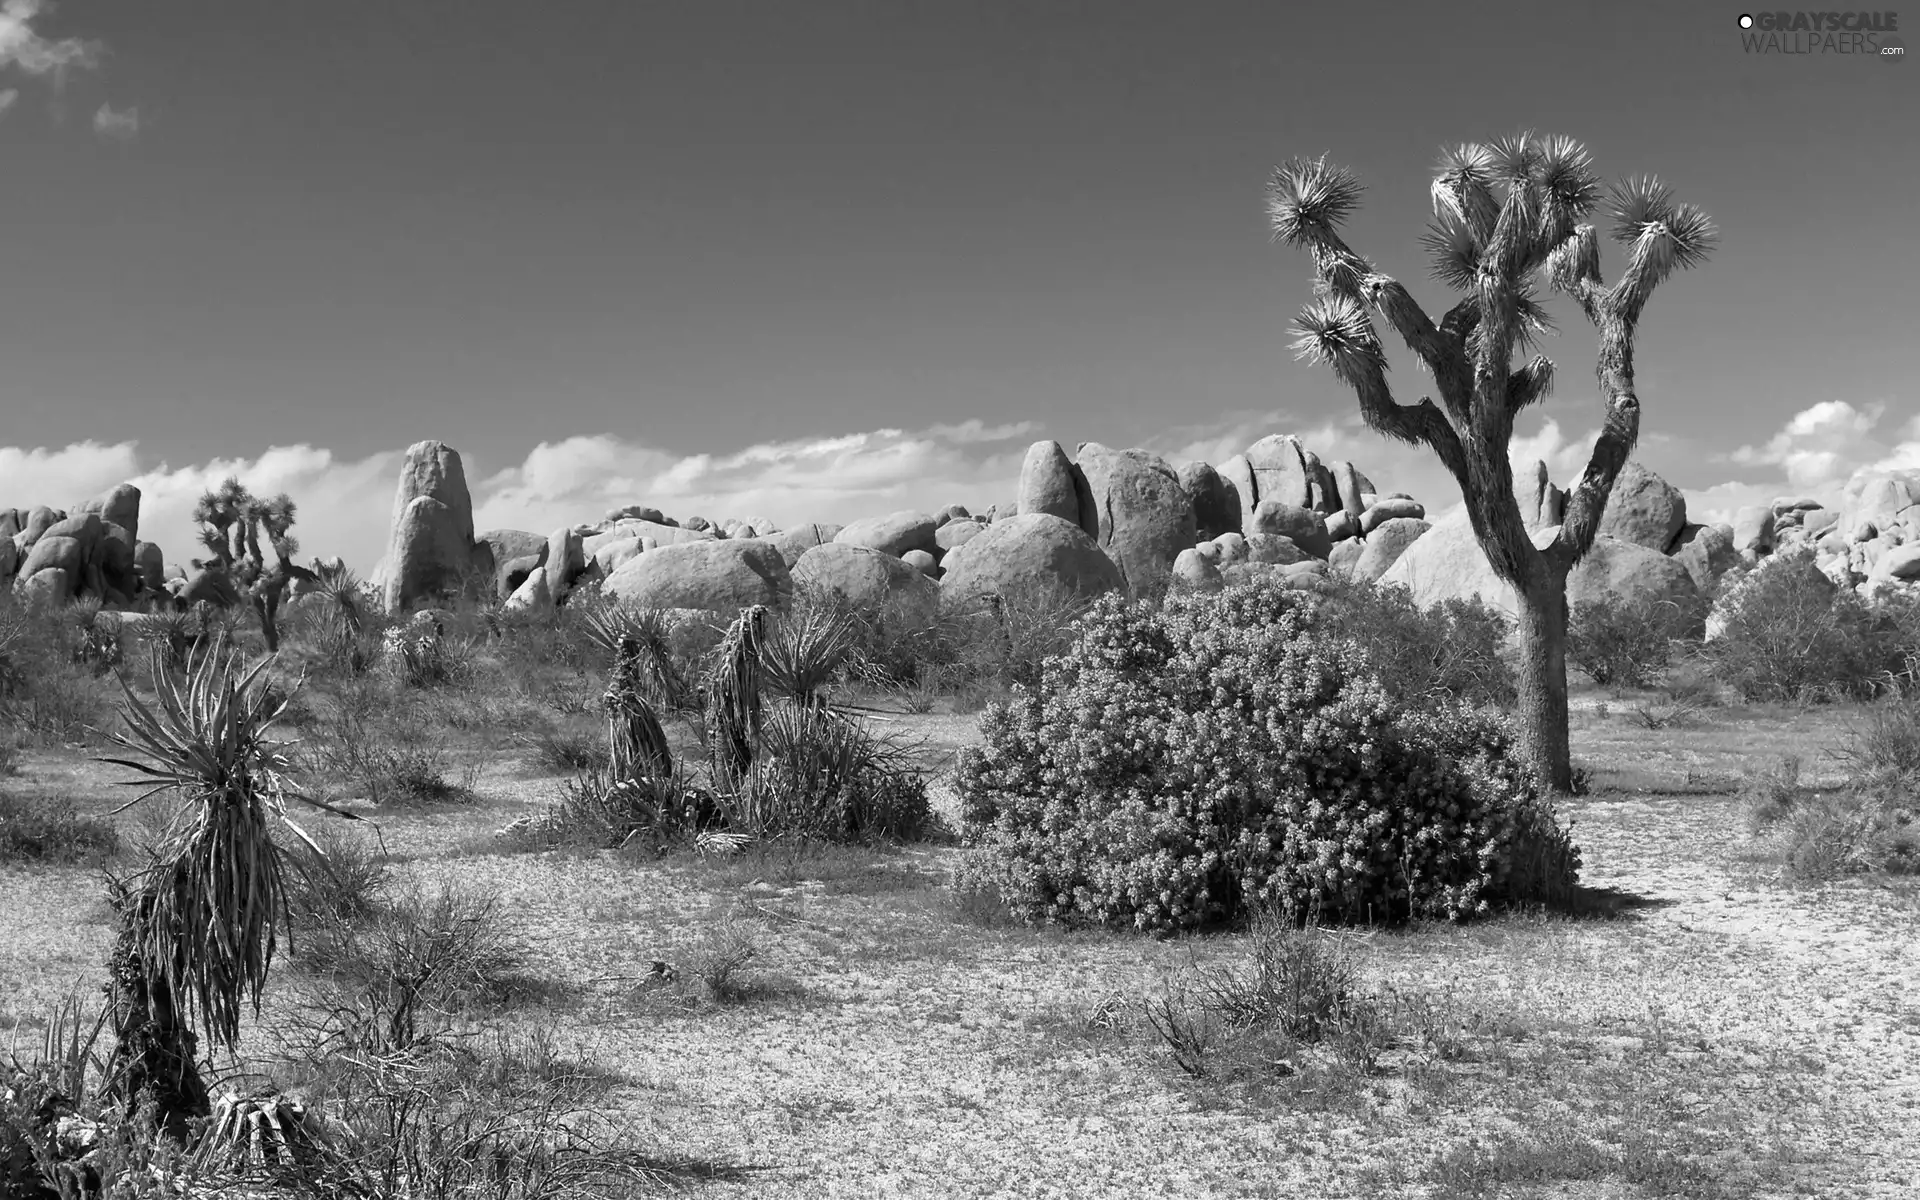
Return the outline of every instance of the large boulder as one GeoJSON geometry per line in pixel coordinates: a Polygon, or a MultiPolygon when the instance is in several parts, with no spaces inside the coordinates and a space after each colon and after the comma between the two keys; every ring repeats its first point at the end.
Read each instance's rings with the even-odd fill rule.
{"type": "Polygon", "coordinates": [[[1359,526],[1361,536],[1367,536],[1384,523],[1398,519],[1408,519],[1423,520],[1426,516],[1425,507],[1419,502],[1407,497],[1394,496],[1375,500],[1362,515],[1359,526]]]}
{"type": "Polygon", "coordinates": [[[47,534],[35,541],[18,570],[18,576],[23,585],[39,572],[49,570],[63,570],[76,584],[83,576],[83,570],[88,558],[88,547],[80,538],[59,534],[47,534]]]}
{"type": "Polygon", "coordinates": [[[1271,499],[1296,507],[1307,508],[1311,504],[1310,476],[1303,447],[1297,438],[1291,435],[1270,435],[1260,439],[1247,449],[1246,457],[1254,477],[1256,495],[1255,504],[1271,499]]]}
{"type": "Polygon", "coordinates": [[[1229,531],[1239,532],[1243,527],[1243,516],[1238,488],[1206,462],[1194,461],[1182,465],[1178,473],[1179,482],[1192,503],[1196,526],[1196,538],[1207,541],[1229,531]]]}
{"type": "Polygon", "coordinates": [[[461,536],[458,512],[429,495],[410,499],[393,527],[383,581],[384,601],[388,612],[405,612],[424,602],[440,604],[464,591],[472,567],[473,542],[461,536]]]}
{"type": "Polygon", "coordinates": [[[120,526],[137,538],[142,493],[137,486],[123,482],[99,497],[82,503],[75,508],[75,515],[93,513],[99,515],[102,521],[120,526]]]}
{"type": "Polygon", "coordinates": [[[36,506],[28,512],[27,519],[21,531],[23,542],[22,549],[30,548],[48,529],[57,523],[66,519],[67,514],[63,511],[50,508],[46,506],[36,506]]]}
{"type": "MultiPolygon", "coordinates": [[[[1409,544],[1377,581],[1382,586],[1405,586],[1415,604],[1426,608],[1450,598],[1477,598],[1511,615],[1518,611],[1511,587],[1497,578],[1480,546],[1464,507],[1434,523],[1409,544]]],[[[1557,535],[1558,527],[1545,527],[1531,532],[1536,546],[1545,547],[1557,535]]]]}
{"type": "Polygon", "coordinates": [[[1685,499],[1679,490],[1637,462],[1629,460],[1623,467],[1613,487],[1597,529],[1599,535],[1642,546],[1661,553],[1667,552],[1687,522],[1685,499]]]}
{"type": "Polygon", "coordinates": [[[834,542],[838,534],[843,531],[843,526],[832,524],[806,523],[773,534],[763,539],[777,548],[787,566],[791,568],[805,552],[817,546],[834,542]]]}
{"type": "Polygon", "coordinates": [[[520,530],[494,529],[477,534],[475,552],[477,557],[483,547],[492,563],[488,573],[494,580],[494,595],[501,600],[508,599],[524,580],[524,573],[509,583],[509,576],[516,563],[528,558],[538,558],[543,561],[547,543],[546,536],[520,530]]]}
{"type": "Polygon", "coordinates": [[[459,453],[440,441],[423,441],[410,446],[396,488],[383,586],[385,604],[389,612],[409,611],[423,601],[441,602],[464,591],[472,578],[475,564],[472,502],[459,453]]]}
{"type": "Polygon", "coordinates": [[[1023,461],[1016,504],[1018,514],[1043,513],[1080,523],[1080,495],[1070,459],[1057,440],[1035,441],[1029,448],[1023,461]]]}
{"type": "Polygon", "coordinates": [[[898,557],[911,550],[923,550],[937,557],[936,522],[931,514],[917,510],[900,510],[886,515],[855,520],[841,529],[833,539],[837,543],[864,546],[898,557]]]}
{"type": "MultiPolygon", "coordinates": [[[[1597,605],[1617,610],[1672,602],[1681,606],[1682,611],[1697,612],[1704,620],[1704,607],[1696,606],[1701,593],[1685,566],[1674,558],[1643,545],[1598,535],[1589,551],[1568,575],[1567,598],[1570,612],[1577,605],[1597,605]]],[[[1683,635],[1700,635],[1702,627],[1681,631],[1683,635]]]]}
{"type": "Polygon", "coordinates": [[[1380,580],[1418,540],[1432,528],[1425,519],[1406,517],[1388,519],[1373,529],[1367,537],[1360,553],[1350,570],[1350,577],[1360,582],[1373,583],[1380,580]]]}
{"type": "Polygon", "coordinates": [[[633,537],[604,544],[595,551],[591,560],[591,570],[603,579],[648,548],[649,539],[633,537]]]}
{"type": "Polygon", "coordinates": [[[843,543],[829,543],[806,550],[791,570],[795,592],[820,597],[833,597],[865,615],[914,630],[930,629],[938,621],[941,587],[910,562],[868,547],[843,543]]]}
{"type": "Polygon", "coordinates": [[[1240,504],[1240,523],[1234,528],[1242,533],[1251,526],[1252,517],[1258,503],[1257,486],[1251,464],[1245,454],[1238,454],[1229,458],[1218,467],[1218,474],[1237,496],[1240,504]]]}
{"type": "Polygon", "coordinates": [[[1220,569],[1213,557],[1206,554],[1198,547],[1191,547],[1182,551],[1173,564],[1170,583],[1177,588],[1199,591],[1216,591],[1224,587],[1224,579],[1220,569]]]}
{"type": "Polygon", "coordinates": [[[1723,575],[1741,565],[1741,558],[1735,546],[1732,526],[1724,524],[1705,526],[1689,524],[1679,535],[1672,557],[1681,564],[1701,592],[1713,593],[1723,575]]]}
{"type": "Polygon", "coordinates": [[[943,608],[971,606],[987,595],[1039,595],[1059,591],[1089,599],[1124,586],[1120,569],[1077,524],[1048,513],[1023,513],[995,524],[948,557],[941,587],[943,608]]]}
{"type": "Polygon", "coordinates": [[[1263,499],[1256,509],[1250,534],[1258,533],[1286,537],[1315,558],[1325,560],[1331,552],[1333,541],[1322,515],[1306,508],[1271,499],[1263,499]]]}
{"type": "Polygon", "coordinates": [[[1749,561],[1772,550],[1775,518],[1770,506],[1750,505],[1738,508],[1732,523],[1734,549],[1749,561]]]}
{"type": "Polygon", "coordinates": [[[700,541],[658,546],[628,561],[602,582],[602,594],[631,605],[656,608],[696,609],[730,615],[741,608],[757,604],[784,610],[792,592],[792,578],[778,547],[762,539],[700,541]]]}
{"type": "Polygon", "coordinates": [[[935,540],[943,556],[974,538],[987,527],[986,522],[964,518],[949,521],[937,528],[935,540]]]}
{"type": "Polygon", "coordinates": [[[1196,521],[1192,504],[1174,469],[1158,456],[1140,449],[1113,450],[1097,443],[1084,443],[1076,464],[1087,484],[1094,505],[1096,542],[1120,569],[1125,587],[1136,590],[1161,588],[1168,582],[1175,557],[1196,542],[1196,521]]]}
{"type": "MultiPolygon", "coordinates": [[[[1424,608],[1451,598],[1477,598],[1513,617],[1519,609],[1513,589],[1496,577],[1463,509],[1441,520],[1411,544],[1379,579],[1381,585],[1407,585],[1415,602],[1424,608]]],[[[1567,579],[1567,599],[1570,606],[1588,602],[1616,607],[1667,600],[1686,604],[1697,599],[1698,590],[1683,564],[1657,550],[1601,535],[1567,579]]],[[[1535,545],[1544,549],[1558,535],[1559,526],[1546,526],[1530,532],[1535,545]]]]}

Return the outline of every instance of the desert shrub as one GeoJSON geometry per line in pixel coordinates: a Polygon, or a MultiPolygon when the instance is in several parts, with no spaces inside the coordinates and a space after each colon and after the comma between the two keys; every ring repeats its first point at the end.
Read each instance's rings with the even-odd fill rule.
{"type": "Polygon", "coordinates": [[[600,849],[643,849],[662,855],[690,843],[699,832],[720,824],[719,806],[714,796],[680,767],[668,776],[614,780],[605,768],[594,766],[563,782],[558,798],[536,817],[507,827],[512,841],[527,847],[573,846],[600,849]]]}
{"type": "Polygon", "coordinates": [[[330,822],[308,831],[317,849],[295,839],[288,856],[295,869],[287,877],[288,910],[296,925],[309,928],[368,920],[377,912],[381,900],[390,883],[390,858],[377,844],[365,838],[350,836],[330,822]]]}
{"type": "Polygon", "coordinates": [[[409,1050],[433,1033],[440,1017],[505,1001],[526,984],[524,949],[510,937],[496,897],[443,886],[433,889],[389,885],[389,895],[355,919],[326,921],[309,928],[300,966],[323,977],[324,986],[315,994],[335,1033],[348,1041],[348,1048],[379,1053],[409,1050]]]}
{"type": "Polygon", "coordinates": [[[452,635],[414,625],[390,627],[383,635],[382,658],[398,683],[410,688],[458,687],[471,682],[475,674],[474,647],[468,637],[452,635]]]}
{"type": "Polygon", "coordinates": [[[857,720],[826,709],[779,704],[767,711],[751,783],[736,794],[722,794],[721,805],[728,829],[759,839],[790,837],[811,840],[913,839],[923,831],[931,814],[924,781],[903,746],[875,733],[857,720]]]}
{"type": "Polygon", "coordinates": [[[1778,553],[1725,587],[1709,621],[1710,638],[1705,648],[1716,675],[1748,701],[1863,698],[1883,690],[1896,673],[1907,669],[1911,645],[1897,615],[1876,611],[1850,589],[1838,585],[1817,567],[1811,549],[1778,553]]]}
{"type": "Polygon", "coordinates": [[[1021,688],[983,717],[984,746],[963,752],[958,780],[967,843],[957,886],[992,888],[1023,917],[1177,929],[1212,924],[1261,905],[1364,921],[1465,917],[1505,902],[1559,900],[1574,883],[1579,855],[1557,822],[1540,783],[1521,762],[1506,719],[1448,699],[1402,705],[1387,694],[1358,645],[1316,635],[1310,596],[1241,586],[1220,593],[1172,596],[1159,607],[1107,597],[1090,613],[1072,650],[1047,664],[1040,690],[1021,688]]]}
{"type": "Polygon", "coordinates": [[[1896,695],[1870,706],[1863,721],[1850,728],[1846,741],[1832,753],[1844,766],[1855,785],[1866,788],[1911,792],[1920,781],[1920,699],[1896,695]]]}
{"type": "Polygon", "coordinates": [[[1743,792],[1748,805],[1750,825],[1756,836],[1772,836],[1776,853],[1790,875],[1817,883],[1852,874],[1920,874],[1920,806],[1915,799],[1915,783],[1920,780],[1920,701],[1898,697],[1873,706],[1867,718],[1832,755],[1848,768],[1846,780],[1837,786],[1817,788],[1802,783],[1798,758],[1784,757],[1775,769],[1749,773],[1743,792]]]}
{"type": "Polygon", "coordinates": [[[1674,662],[1674,642],[1696,633],[1704,619],[1704,603],[1668,601],[1640,604],[1615,604],[1584,602],[1574,605],[1570,614],[1566,658],[1598,684],[1635,688],[1651,688],[1674,662]]]}
{"type": "Polygon", "coordinates": [[[98,673],[108,665],[89,659],[88,638],[67,610],[28,612],[0,592],[0,729],[11,729],[43,742],[73,742],[90,740],[111,718],[112,711],[108,692],[98,673]]]}
{"type": "Polygon", "coordinates": [[[470,780],[453,778],[454,760],[443,738],[432,736],[422,708],[410,698],[390,695],[375,677],[353,682],[316,707],[298,752],[306,772],[328,790],[341,788],[360,793],[377,805],[434,803],[463,800],[471,796],[470,780]]]}
{"type": "Polygon", "coordinates": [[[0,790],[0,862],[71,863],[103,860],[117,854],[121,843],[115,825],[109,820],[80,814],[71,799],[32,800],[0,790]]]}
{"type": "Polygon", "coordinates": [[[1242,961],[1175,972],[1143,1006],[1148,1023],[1184,1072],[1197,1078],[1230,1078],[1299,1072],[1307,1052],[1317,1049],[1368,1066],[1385,1043],[1385,1016],[1375,998],[1361,991],[1360,959],[1341,934],[1275,914],[1259,914],[1251,925],[1247,955],[1242,961]]]}
{"type": "Polygon", "coordinates": [[[548,724],[516,738],[517,745],[539,766],[559,772],[575,772],[608,766],[610,758],[604,729],[590,731],[577,728],[548,724]]]}
{"type": "Polygon", "coordinates": [[[1406,586],[1386,586],[1331,577],[1326,598],[1317,610],[1316,623],[1330,637],[1352,639],[1366,654],[1392,697],[1409,700],[1443,696],[1474,704],[1511,705],[1517,696],[1513,671],[1501,652],[1512,624],[1505,614],[1478,599],[1450,598],[1428,609],[1417,606],[1406,586]]]}

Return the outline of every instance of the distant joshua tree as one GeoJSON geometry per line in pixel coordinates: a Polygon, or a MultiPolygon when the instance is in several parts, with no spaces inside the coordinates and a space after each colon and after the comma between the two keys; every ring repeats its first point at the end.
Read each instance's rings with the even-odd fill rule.
{"type": "Polygon", "coordinates": [[[1300,355],[1325,364],[1354,392],[1368,426],[1397,441],[1430,447],[1458,481],[1474,531],[1496,575],[1517,592],[1521,654],[1519,721],[1528,756],[1545,781],[1560,792],[1571,788],[1566,669],[1567,575],[1590,550],[1613,484],[1637,442],[1641,412],[1633,377],[1634,334],[1650,295],[1672,272],[1704,263],[1717,237],[1710,218],[1652,178],[1632,180],[1607,188],[1613,239],[1627,248],[1627,266],[1613,286],[1601,282],[1598,233],[1586,220],[1602,202],[1602,188],[1585,147],[1570,138],[1524,134],[1485,145],[1464,145],[1444,153],[1431,191],[1436,217],[1422,244],[1433,257],[1432,275],[1465,296],[1435,323],[1401,285],[1345,245],[1337,230],[1357,208],[1363,187],[1349,170],[1321,159],[1292,159],[1271,176],[1269,205],[1275,239],[1313,256],[1316,296],[1295,320],[1300,355]],[[1564,521],[1549,546],[1536,548],[1516,500],[1509,448],[1516,415],[1546,396],[1555,380],[1553,362],[1540,355],[1516,365],[1514,354],[1552,327],[1534,292],[1539,282],[1573,298],[1598,334],[1597,378],[1605,406],[1604,425],[1583,476],[1568,497],[1564,521]],[[1387,384],[1385,356],[1371,317],[1376,310],[1413,351],[1441,401],[1398,402],[1387,384]]]}
{"type": "Polygon", "coordinates": [[[259,617],[269,652],[278,650],[276,615],[287,588],[297,579],[317,582],[314,572],[291,561],[300,547],[289,531],[295,520],[295,504],[285,492],[266,500],[258,498],[231,476],[215,489],[204,494],[194,509],[193,520],[201,526],[201,542],[215,557],[207,566],[225,572],[238,592],[249,599],[259,617]],[[263,539],[276,558],[272,564],[267,563],[262,548],[263,539]]]}

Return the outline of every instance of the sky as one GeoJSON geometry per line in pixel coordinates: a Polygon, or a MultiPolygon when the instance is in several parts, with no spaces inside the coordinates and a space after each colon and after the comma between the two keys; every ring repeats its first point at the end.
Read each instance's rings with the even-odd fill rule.
{"type": "MultiPolygon", "coordinates": [[[[1371,434],[1331,372],[1294,358],[1289,322],[1311,295],[1311,263],[1270,239],[1263,191],[1272,168],[1294,155],[1331,154],[1369,187],[1347,239],[1437,315],[1454,301],[1418,247],[1440,149],[1533,129],[1580,138],[1608,179],[1653,173],[1714,216],[1722,236],[1712,260],[1656,292],[1639,330],[1640,461],[1686,491],[1695,520],[1787,493],[1832,496],[1857,468],[1920,465],[1920,404],[1909,361],[1920,322],[1920,63],[1852,53],[1748,54],[1730,3],[1280,4],[1265,0],[554,1],[406,0],[351,6],[304,0],[0,0],[0,506],[69,505],[126,480],[144,489],[143,535],[186,559],[193,498],[226,476],[296,499],[303,548],[369,570],[383,552],[399,462],[410,443],[438,438],[462,452],[480,526],[553,530],[638,502],[684,517],[838,521],[901,508],[1009,503],[1031,441],[1098,442],[1217,463],[1268,433],[1286,433],[1441,512],[1460,495],[1431,454],[1371,434]]],[[[1515,456],[1546,459],[1563,487],[1578,477],[1600,416],[1591,328],[1561,302],[1557,394],[1521,424],[1515,456]]],[[[1418,399],[1419,374],[1402,354],[1391,371],[1404,400],[1418,399]]]]}

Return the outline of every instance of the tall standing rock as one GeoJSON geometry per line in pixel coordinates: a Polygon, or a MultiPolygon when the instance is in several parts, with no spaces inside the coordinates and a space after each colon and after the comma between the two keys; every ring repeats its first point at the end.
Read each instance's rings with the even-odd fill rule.
{"type": "Polygon", "coordinates": [[[1236,454],[1219,465],[1218,472],[1223,481],[1231,487],[1238,496],[1240,507],[1240,523],[1236,528],[1243,531],[1249,528],[1259,500],[1257,485],[1251,465],[1245,454],[1236,454]]]}
{"type": "Polygon", "coordinates": [[[1362,476],[1350,461],[1341,460],[1333,463],[1330,469],[1341,510],[1347,513],[1356,523],[1366,510],[1366,506],[1360,498],[1369,489],[1362,486],[1362,476]]]}
{"type": "Polygon", "coordinates": [[[1246,452],[1246,458],[1254,476],[1258,502],[1272,499],[1295,507],[1306,508],[1310,505],[1309,475],[1302,446],[1293,435],[1270,435],[1255,442],[1246,452]]]}
{"type": "Polygon", "coordinates": [[[402,467],[393,508],[388,554],[385,560],[384,598],[388,612],[403,612],[424,599],[442,600],[461,592],[473,571],[475,543],[472,504],[459,453],[440,441],[422,441],[410,447],[402,467]]]}
{"type": "Polygon", "coordinates": [[[1032,443],[1025,457],[1020,475],[1017,508],[1020,514],[1045,513],[1079,524],[1079,501],[1071,462],[1058,441],[1044,440],[1032,443]]]}
{"type": "Polygon", "coordinates": [[[1197,527],[1193,505],[1173,468],[1158,456],[1140,449],[1114,450],[1096,443],[1083,443],[1076,466],[1086,480],[1092,504],[1092,536],[1119,568],[1128,589],[1155,589],[1168,583],[1177,555],[1196,544],[1197,527]]]}

